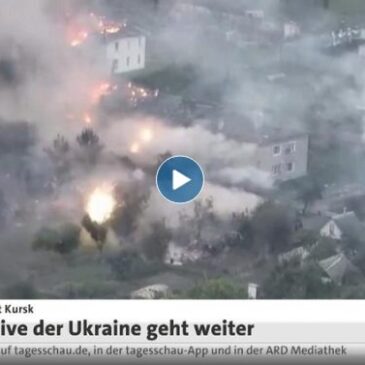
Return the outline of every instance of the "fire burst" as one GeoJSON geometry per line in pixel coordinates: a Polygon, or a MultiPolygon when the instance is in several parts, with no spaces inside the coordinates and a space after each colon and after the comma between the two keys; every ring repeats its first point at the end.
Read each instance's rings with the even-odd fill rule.
{"type": "Polygon", "coordinates": [[[127,27],[125,23],[121,24],[110,20],[108,20],[103,16],[97,15],[94,13],[89,13],[90,19],[94,26],[95,30],[96,31],[102,34],[114,34],[120,32],[123,28],[127,27]]]}
{"type": "Polygon", "coordinates": [[[92,119],[89,113],[85,113],[83,119],[86,124],[90,124],[92,123],[92,119]]]}
{"type": "Polygon", "coordinates": [[[81,31],[77,33],[71,41],[70,44],[71,47],[77,47],[84,43],[88,37],[88,32],[86,31],[81,31]]]}
{"type": "Polygon", "coordinates": [[[127,85],[127,96],[131,104],[137,106],[139,102],[144,102],[142,101],[150,100],[159,96],[159,90],[152,91],[138,86],[133,84],[134,83],[130,82],[127,85]]]}
{"type": "Polygon", "coordinates": [[[87,203],[86,207],[86,211],[92,221],[98,224],[102,224],[106,222],[111,218],[114,211],[116,207],[116,202],[110,189],[100,188],[96,188],[90,196],[87,203]]]}
{"type": "Polygon", "coordinates": [[[140,145],[137,143],[133,143],[130,149],[130,151],[132,154],[136,154],[140,152],[140,145]]]}
{"type": "Polygon", "coordinates": [[[153,134],[152,130],[148,128],[143,128],[141,132],[140,137],[143,142],[147,143],[151,142],[153,138],[153,134]]]}
{"type": "Polygon", "coordinates": [[[96,104],[97,103],[99,102],[102,97],[108,95],[114,90],[111,84],[107,82],[102,82],[104,83],[101,83],[94,88],[91,93],[92,102],[96,104]]]}

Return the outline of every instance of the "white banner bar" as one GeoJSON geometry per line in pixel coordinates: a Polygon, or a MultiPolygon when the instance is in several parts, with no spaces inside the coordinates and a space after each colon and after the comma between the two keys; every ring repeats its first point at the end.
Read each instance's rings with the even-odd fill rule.
{"type": "Polygon", "coordinates": [[[29,360],[39,361],[53,359],[65,361],[86,360],[91,361],[127,359],[131,361],[181,361],[218,361],[234,362],[245,359],[252,361],[276,360],[280,362],[293,359],[309,362],[330,361],[356,361],[365,359],[365,302],[358,301],[139,301],[0,301],[0,358],[14,361],[29,360]]]}

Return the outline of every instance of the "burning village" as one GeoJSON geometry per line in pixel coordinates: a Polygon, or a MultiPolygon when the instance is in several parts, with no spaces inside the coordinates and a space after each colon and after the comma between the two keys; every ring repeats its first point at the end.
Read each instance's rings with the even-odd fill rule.
{"type": "MultiPolygon", "coordinates": [[[[14,299],[262,299],[296,299],[365,298],[365,80],[361,70],[365,62],[364,1],[206,0],[2,0],[0,8],[0,297],[14,299]],[[199,164],[204,185],[194,200],[176,205],[162,196],[155,175],[172,156],[187,156],[199,164]]],[[[194,180],[174,170],[173,192],[194,180]]]]}

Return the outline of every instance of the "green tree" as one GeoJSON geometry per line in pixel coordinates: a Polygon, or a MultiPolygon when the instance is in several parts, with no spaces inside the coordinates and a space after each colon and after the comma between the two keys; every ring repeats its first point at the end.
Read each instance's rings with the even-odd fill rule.
{"type": "Polygon", "coordinates": [[[76,139],[78,144],[80,148],[80,160],[88,165],[93,165],[97,162],[101,152],[103,148],[102,144],[100,142],[100,138],[91,128],[87,128],[82,131],[80,135],[78,135],[76,139]]]}
{"type": "Polygon", "coordinates": [[[124,187],[120,187],[118,186],[115,190],[115,198],[119,203],[113,215],[111,224],[116,233],[124,237],[128,237],[135,232],[140,217],[147,204],[149,193],[139,186],[132,187],[126,191],[124,187]]]}
{"type": "Polygon", "coordinates": [[[194,241],[200,243],[206,243],[210,244],[213,242],[202,242],[207,240],[205,238],[205,233],[213,228],[217,227],[219,223],[218,217],[216,215],[214,211],[214,203],[212,198],[203,200],[195,201],[193,207],[193,215],[188,215],[184,213],[180,214],[179,221],[179,227],[176,233],[176,239],[183,243],[190,242],[194,241]]]}
{"type": "Polygon", "coordinates": [[[327,299],[338,298],[340,294],[339,289],[334,283],[326,283],[322,282],[323,272],[314,262],[303,268],[299,263],[292,261],[284,265],[278,266],[268,276],[263,285],[263,292],[265,299],[327,299]]]}
{"type": "Polygon", "coordinates": [[[79,245],[80,227],[77,225],[70,223],[66,223],[59,228],[59,239],[55,248],[55,251],[61,254],[68,254],[77,249],[79,245]]]}
{"type": "Polygon", "coordinates": [[[322,186],[317,182],[313,180],[308,178],[308,179],[303,180],[298,187],[298,198],[302,201],[303,205],[303,212],[306,213],[309,208],[313,203],[322,198],[322,186]]]}
{"type": "Polygon", "coordinates": [[[45,150],[54,167],[57,180],[62,183],[62,182],[66,181],[70,173],[71,165],[71,159],[70,154],[71,150],[69,142],[61,135],[57,135],[57,136],[53,142],[52,146],[45,150]]]}
{"type": "Polygon", "coordinates": [[[247,214],[241,213],[243,214],[233,214],[232,221],[232,226],[233,232],[230,236],[232,244],[239,247],[246,249],[252,248],[254,241],[254,235],[252,223],[251,219],[247,214]]]}
{"type": "Polygon", "coordinates": [[[262,253],[279,252],[284,250],[289,246],[293,231],[293,222],[285,207],[272,201],[268,201],[258,206],[253,213],[251,222],[253,235],[255,242],[255,247],[262,253]]]}
{"type": "Polygon", "coordinates": [[[146,237],[143,239],[142,246],[143,252],[148,259],[154,261],[163,261],[165,257],[168,247],[168,245],[172,238],[172,233],[170,229],[166,226],[166,222],[163,220],[151,224],[150,230],[146,237]]]}

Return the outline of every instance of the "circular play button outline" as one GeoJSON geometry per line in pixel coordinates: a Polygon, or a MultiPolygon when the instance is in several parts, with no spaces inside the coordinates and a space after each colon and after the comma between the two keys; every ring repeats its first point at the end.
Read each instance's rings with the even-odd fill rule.
{"type": "MultiPolygon", "coordinates": [[[[156,186],[159,192],[163,198],[172,203],[181,205],[190,203],[196,199],[200,194],[203,189],[205,182],[205,175],[203,170],[199,163],[191,157],[184,155],[175,155],[168,158],[162,162],[157,170],[156,175],[156,186]],[[175,200],[166,194],[163,190],[164,190],[159,181],[160,174],[163,168],[170,162],[175,159],[184,159],[193,165],[196,170],[200,175],[199,188],[194,189],[196,190],[190,198],[185,200],[177,199],[175,200]]],[[[188,174],[184,174],[180,172],[178,168],[172,168],[171,173],[171,192],[177,192],[189,183],[195,183],[194,178],[189,177],[188,174]],[[176,189],[173,187],[174,183],[173,179],[176,172],[178,177],[179,176],[186,178],[186,182],[176,189]]]]}

